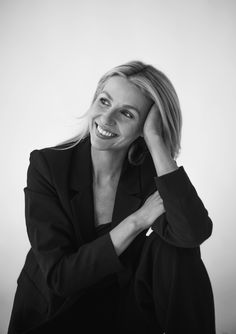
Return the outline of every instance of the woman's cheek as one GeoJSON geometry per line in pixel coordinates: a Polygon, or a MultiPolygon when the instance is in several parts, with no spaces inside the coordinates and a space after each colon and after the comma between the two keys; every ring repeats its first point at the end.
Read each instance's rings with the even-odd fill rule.
{"type": "Polygon", "coordinates": [[[96,104],[94,110],[95,113],[98,114],[96,113],[100,113],[104,112],[104,110],[105,108],[98,104],[96,104]]]}
{"type": "Polygon", "coordinates": [[[89,112],[90,117],[94,117],[100,113],[101,113],[100,109],[96,106],[94,106],[96,105],[92,106],[89,112]]]}
{"type": "Polygon", "coordinates": [[[140,127],[135,126],[135,127],[127,129],[127,133],[132,140],[135,140],[138,136],[139,138],[139,136],[141,132],[141,127],[139,126],[140,127]]]}
{"type": "Polygon", "coordinates": [[[140,121],[136,124],[135,131],[135,133],[139,135],[143,132],[143,128],[144,122],[140,121]]]}

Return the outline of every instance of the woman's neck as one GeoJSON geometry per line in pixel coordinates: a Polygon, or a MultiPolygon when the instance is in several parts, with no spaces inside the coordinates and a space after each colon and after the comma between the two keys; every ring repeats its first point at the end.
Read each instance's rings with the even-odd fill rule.
{"type": "Polygon", "coordinates": [[[98,184],[104,184],[108,182],[112,182],[112,181],[116,182],[120,175],[125,155],[125,152],[113,151],[105,151],[97,150],[92,147],[91,148],[91,155],[93,167],[94,181],[98,184]]]}

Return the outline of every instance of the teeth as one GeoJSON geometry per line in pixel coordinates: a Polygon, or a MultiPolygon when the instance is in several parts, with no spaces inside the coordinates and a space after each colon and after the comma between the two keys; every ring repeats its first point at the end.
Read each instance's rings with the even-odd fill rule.
{"type": "Polygon", "coordinates": [[[113,136],[114,138],[115,134],[109,132],[104,130],[98,125],[97,128],[99,133],[103,135],[104,136],[112,137],[113,136]]]}

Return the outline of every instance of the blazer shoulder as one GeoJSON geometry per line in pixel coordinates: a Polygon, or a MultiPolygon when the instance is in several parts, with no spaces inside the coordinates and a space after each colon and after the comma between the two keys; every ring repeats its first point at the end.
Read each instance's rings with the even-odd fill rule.
{"type": "Polygon", "coordinates": [[[49,164],[54,162],[55,161],[57,162],[65,158],[70,156],[73,152],[75,146],[69,146],[68,144],[64,144],[59,146],[46,147],[39,149],[35,149],[31,152],[30,153],[30,157],[37,159],[37,157],[43,157],[49,164]]]}
{"type": "Polygon", "coordinates": [[[62,183],[65,178],[67,180],[69,174],[72,166],[78,155],[81,150],[81,147],[84,147],[83,142],[80,142],[73,146],[68,144],[52,147],[46,147],[39,149],[35,149],[30,152],[29,165],[27,175],[27,183],[29,187],[36,189],[41,189],[41,187],[36,187],[35,183],[39,182],[45,186],[51,185],[55,186],[62,183]]]}
{"type": "Polygon", "coordinates": [[[56,169],[63,169],[65,170],[67,166],[69,167],[73,156],[75,151],[78,151],[82,145],[83,141],[76,144],[76,142],[70,142],[68,143],[55,146],[47,147],[46,147],[39,149],[34,149],[34,150],[30,152],[30,163],[38,166],[39,167],[43,165],[48,166],[46,167],[53,170],[56,169]]]}

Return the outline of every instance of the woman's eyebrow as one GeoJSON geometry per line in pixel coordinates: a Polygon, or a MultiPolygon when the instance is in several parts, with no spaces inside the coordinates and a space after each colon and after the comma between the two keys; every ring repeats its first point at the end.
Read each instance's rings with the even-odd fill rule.
{"type": "MultiPolygon", "coordinates": [[[[122,106],[124,107],[135,110],[139,115],[140,113],[139,109],[133,106],[126,104],[122,106]]],[[[104,91],[106,90],[102,91],[102,93],[105,93],[112,102],[113,100],[113,99],[110,94],[106,91],[104,91]]]]}

